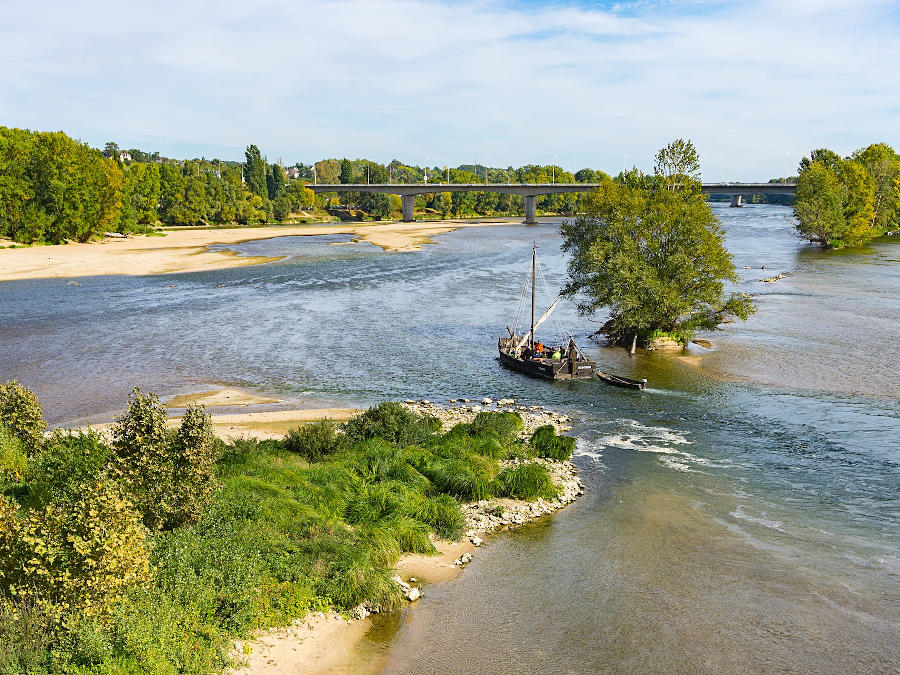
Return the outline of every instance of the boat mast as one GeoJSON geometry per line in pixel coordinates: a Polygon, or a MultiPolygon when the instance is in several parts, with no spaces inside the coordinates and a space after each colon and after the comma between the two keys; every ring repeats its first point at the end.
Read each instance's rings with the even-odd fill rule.
{"type": "Polygon", "coordinates": [[[533,243],[532,268],[532,283],[531,306],[531,319],[530,342],[530,346],[532,350],[534,349],[535,307],[535,288],[536,276],[535,272],[536,264],[536,242],[533,243]]]}

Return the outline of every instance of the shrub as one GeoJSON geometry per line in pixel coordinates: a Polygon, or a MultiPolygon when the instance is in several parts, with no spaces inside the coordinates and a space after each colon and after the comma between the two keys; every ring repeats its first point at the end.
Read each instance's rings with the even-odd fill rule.
{"type": "Polygon", "coordinates": [[[345,432],[349,442],[354,443],[377,437],[398,445],[404,445],[418,442],[427,436],[427,429],[418,423],[420,418],[401,404],[389,401],[370,407],[367,411],[345,423],[345,432]]]}
{"type": "Polygon", "coordinates": [[[509,467],[503,470],[497,477],[497,481],[503,493],[508,497],[530,501],[538,498],[551,499],[557,497],[557,490],[548,472],[544,466],[534,463],[527,463],[509,467]]]}
{"type": "Polygon", "coordinates": [[[323,419],[289,430],[283,439],[283,445],[286,450],[298,454],[311,462],[319,461],[324,457],[335,453],[345,447],[347,440],[345,434],[339,433],[337,425],[331,419],[323,419]]]}
{"type": "Polygon", "coordinates": [[[47,440],[42,451],[29,462],[27,473],[30,491],[29,500],[33,506],[41,506],[51,502],[74,501],[80,494],[84,484],[97,481],[106,464],[110,451],[96,431],[70,433],[56,431],[47,440]]]}
{"type": "Polygon", "coordinates": [[[147,533],[131,505],[111,481],[98,481],[83,487],[81,496],[76,501],[52,505],[23,514],[5,498],[0,498],[0,591],[15,602],[39,608],[57,622],[74,612],[104,618],[129,587],[145,582],[149,577],[147,533]]]}
{"type": "Polygon", "coordinates": [[[0,480],[19,481],[25,474],[27,462],[27,453],[24,443],[0,421],[0,480]]]}
{"type": "Polygon", "coordinates": [[[567,436],[557,436],[555,429],[552,425],[543,425],[536,430],[531,439],[531,446],[536,456],[546,458],[562,461],[570,459],[574,451],[575,445],[575,439],[567,436]]]}
{"type": "Polygon", "coordinates": [[[10,431],[22,441],[29,455],[34,453],[39,449],[43,439],[43,433],[47,426],[43,419],[42,408],[35,395],[28,389],[15,380],[10,380],[4,384],[0,384],[0,422],[4,423],[10,431]]]}
{"type": "Polygon", "coordinates": [[[129,398],[128,414],[118,419],[114,427],[110,474],[124,485],[143,517],[145,525],[152,530],[169,529],[198,520],[216,485],[213,467],[219,447],[212,433],[210,418],[202,406],[189,405],[177,433],[171,434],[165,429],[166,412],[154,394],[143,395],[136,387],[129,398]]]}
{"type": "Polygon", "coordinates": [[[514,441],[518,432],[524,428],[524,421],[518,413],[509,411],[491,411],[478,413],[471,424],[471,430],[474,436],[493,434],[502,442],[507,444],[514,441]]]}

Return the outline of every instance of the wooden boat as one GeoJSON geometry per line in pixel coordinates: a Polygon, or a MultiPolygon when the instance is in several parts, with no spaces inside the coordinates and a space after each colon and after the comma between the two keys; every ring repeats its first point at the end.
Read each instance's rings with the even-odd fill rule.
{"type": "Polygon", "coordinates": [[[570,335],[567,343],[544,347],[541,342],[535,340],[535,331],[550,315],[557,305],[559,297],[539,319],[535,322],[536,248],[535,244],[532,255],[531,284],[531,319],[530,330],[520,336],[513,330],[507,329],[510,337],[499,337],[498,342],[500,363],[511,369],[533,376],[551,380],[588,379],[594,376],[596,369],[596,363],[586,358],[570,335]]]}
{"type": "Polygon", "coordinates": [[[612,374],[602,372],[598,370],[595,374],[599,379],[608,384],[625,388],[642,390],[646,388],[647,384],[646,378],[640,380],[636,380],[612,374]]]}

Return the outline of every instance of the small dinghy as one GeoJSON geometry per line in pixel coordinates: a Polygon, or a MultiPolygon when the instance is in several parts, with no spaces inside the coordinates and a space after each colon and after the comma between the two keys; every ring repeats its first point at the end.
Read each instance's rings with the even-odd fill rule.
{"type": "Polygon", "coordinates": [[[647,383],[646,378],[640,380],[636,380],[612,374],[602,372],[598,370],[595,374],[599,379],[608,384],[620,387],[641,390],[646,389],[647,383]]]}

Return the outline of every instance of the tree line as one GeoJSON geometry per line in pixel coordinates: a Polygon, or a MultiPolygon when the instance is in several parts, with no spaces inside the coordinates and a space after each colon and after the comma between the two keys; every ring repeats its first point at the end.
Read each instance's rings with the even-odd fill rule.
{"type": "Polygon", "coordinates": [[[245,163],[201,159],[175,160],[135,150],[121,151],[111,142],[102,152],[61,132],[42,132],[0,127],[0,235],[22,243],[61,243],[71,240],[82,242],[109,230],[122,233],[147,231],[154,226],[248,224],[284,221],[295,210],[314,206],[316,196],[299,180],[289,181],[282,166],[268,163],[254,144],[247,148],[245,163]]]}
{"type": "Polygon", "coordinates": [[[843,158],[829,149],[815,149],[800,164],[794,212],[798,222],[797,226],[802,235],[826,248],[863,245],[900,224],[900,156],[887,144],[879,143],[862,148],[843,158]]]}
{"type": "MultiPolygon", "coordinates": [[[[401,212],[399,196],[360,192],[317,195],[304,186],[308,183],[435,183],[436,191],[417,198],[417,207],[438,218],[524,213],[523,197],[483,192],[453,194],[439,191],[439,183],[597,182],[608,177],[605,173],[586,168],[573,174],[558,166],[530,165],[500,169],[477,165],[418,167],[395,160],[386,165],[365,159],[324,159],[309,165],[299,163],[287,168],[268,162],[255,144],[246,147],[245,162],[199,159],[178,160],[133,148],[124,151],[111,141],[100,151],[61,132],[44,132],[0,127],[0,235],[21,243],[62,243],[66,241],[86,241],[105,232],[146,232],[155,226],[240,225],[283,222],[300,210],[340,206],[356,208],[375,218],[388,218],[401,212]]],[[[539,196],[537,206],[544,212],[571,214],[577,211],[579,197],[571,194],[539,196]]]]}

